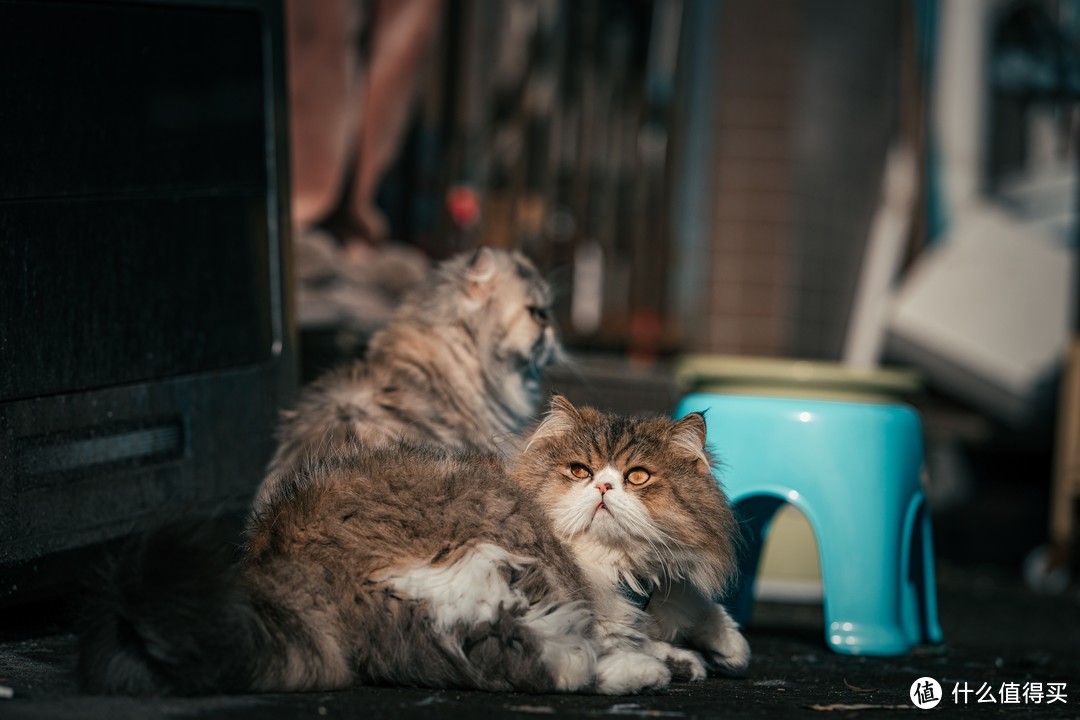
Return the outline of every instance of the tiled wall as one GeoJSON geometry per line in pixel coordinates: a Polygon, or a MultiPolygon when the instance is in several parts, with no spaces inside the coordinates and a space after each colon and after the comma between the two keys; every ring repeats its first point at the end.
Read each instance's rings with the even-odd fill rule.
{"type": "Polygon", "coordinates": [[[881,191],[881,177],[887,151],[898,130],[898,93],[901,9],[911,13],[911,4],[892,0],[828,0],[805,4],[813,9],[804,14],[801,56],[797,77],[796,114],[798,120],[793,137],[792,197],[792,291],[795,297],[788,339],[790,353],[809,358],[837,359],[842,350],[863,253],[881,191]]]}
{"type": "Polygon", "coordinates": [[[747,354],[774,355],[784,352],[791,280],[791,147],[799,25],[799,3],[791,0],[762,3],[751,0],[725,0],[721,17],[719,69],[717,75],[716,170],[712,222],[711,275],[708,288],[707,334],[698,337],[701,351],[747,354]]]}
{"type": "Polygon", "coordinates": [[[881,167],[894,127],[896,109],[897,1],[818,0],[814,2],[725,0],[720,17],[716,78],[715,170],[711,216],[711,254],[703,332],[686,337],[691,350],[706,352],[832,358],[839,356],[866,235],[877,199],[881,167]]]}

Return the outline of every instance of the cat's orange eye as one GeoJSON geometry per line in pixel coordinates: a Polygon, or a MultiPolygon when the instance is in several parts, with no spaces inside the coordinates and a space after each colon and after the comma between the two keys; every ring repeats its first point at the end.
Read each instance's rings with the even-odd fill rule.
{"type": "Polygon", "coordinates": [[[568,467],[570,474],[577,479],[586,479],[592,476],[592,473],[590,469],[584,465],[579,463],[571,463],[568,467]]]}
{"type": "Polygon", "coordinates": [[[633,485],[641,485],[648,481],[651,477],[651,474],[643,468],[638,467],[630,470],[625,477],[628,482],[633,485]]]}

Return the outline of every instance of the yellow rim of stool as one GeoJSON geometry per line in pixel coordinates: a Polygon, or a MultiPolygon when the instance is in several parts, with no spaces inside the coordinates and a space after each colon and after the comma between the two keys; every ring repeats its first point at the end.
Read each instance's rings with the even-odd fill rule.
{"type": "Polygon", "coordinates": [[[922,384],[919,374],[913,370],[897,368],[856,368],[832,362],[760,357],[709,355],[688,355],[682,357],[675,367],[675,377],[686,392],[709,392],[740,395],[766,395],[861,402],[896,402],[917,393],[922,384]]]}

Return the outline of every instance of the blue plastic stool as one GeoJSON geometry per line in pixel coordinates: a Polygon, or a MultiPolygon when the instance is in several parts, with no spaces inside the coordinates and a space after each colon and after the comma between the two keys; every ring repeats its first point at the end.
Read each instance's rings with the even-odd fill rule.
{"type": "Polygon", "coordinates": [[[838,653],[899,656],[917,644],[942,642],[942,632],[938,622],[930,521],[919,479],[923,458],[921,424],[917,413],[907,405],[792,398],[697,393],[684,397],[674,413],[677,418],[694,411],[706,412],[709,448],[720,461],[715,472],[732,501],[747,538],[740,560],[740,576],[731,598],[731,611],[738,622],[747,623],[752,613],[755,576],[769,522],[782,503],[791,503],[805,515],[815,534],[820,554],[827,644],[838,653]]]}

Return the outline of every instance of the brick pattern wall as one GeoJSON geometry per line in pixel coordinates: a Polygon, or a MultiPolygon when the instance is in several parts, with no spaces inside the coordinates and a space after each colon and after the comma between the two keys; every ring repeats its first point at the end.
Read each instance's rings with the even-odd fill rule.
{"type": "Polygon", "coordinates": [[[715,85],[717,106],[709,268],[702,333],[687,333],[688,349],[699,352],[839,359],[865,243],[877,201],[884,158],[896,128],[900,0],[816,0],[811,4],[792,0],[724,0],[720,14],[715,85]]]}
{"type": "Polygon", "coordinates": [[[886,153],[898,129],[898,92],[901,7],[897,0],[817,0],[804,15],[795,107],[798,122],[793,135],[791,252],[793,305],[787,343],[791,354],[809,358],[838,359],[841,354],[869,229],[878,203],[886,153]]]}
{"type": "Polygon", "coordinates": [[[725,0],[721,17],[717,87],[716,153],[710,266],[704,334],[687,336],[693,350],[724,353],[777,355],[785,351],[791,287],[791,141],[794,120],[795,72],[798,61],[800,4],[792,0],[777,0],[765,3],[748,0],[725,0]]]}

